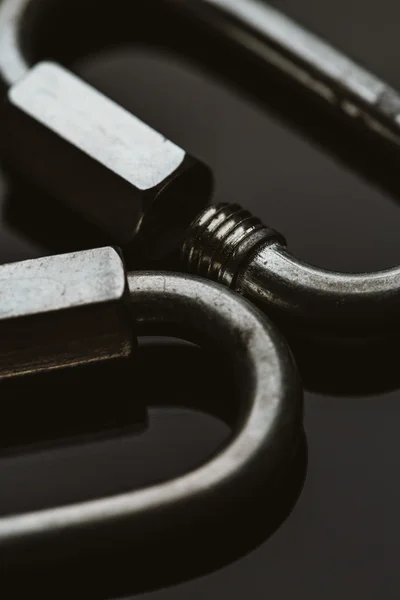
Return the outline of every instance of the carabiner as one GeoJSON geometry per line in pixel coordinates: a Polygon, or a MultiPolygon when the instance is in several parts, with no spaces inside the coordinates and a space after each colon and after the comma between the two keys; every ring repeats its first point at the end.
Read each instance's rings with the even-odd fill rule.
{"type": "Polygon", "coordinates": [[[131,325],[136,323],[142,332],[168,333],[220,349],[229,361],[233,378],[238,378],[239,405],[234,433],[226,447],[215,454],[207,463],[188,474],[147,488],[98,499],[0,518],[0,564],[9,572],[23,573],[57,564],[68,570],[89,555],[99,561],[106,556],[112,562],[116,549],[140,554],[142,547],[176,544],[190,532],[193,542],[199,534],[212,536],[218,523],[233,526],[237,518],[245,522],[253,504],[269,493],[291,458],[301,435],[302,395],[298,376],[291,354],[273,325],[251,304],[214,283],[186,276],[160,272],[126,274],[119,254],[112,247],[72,253],[0,266],[2,297],[0,308],[0,329],[13,341],[12,354],[6,354],[6,343],[1,349],[1,377],[14,377],[26,372],[39,371],[130,355],[135,344],[131,325]]]}
{"type": "MultiPolygon", "coordinates": [[[[46,58],[66,63],[111,43],[129,41],[158,47],[179,53],[229,80],[260,100],[277,115],[326,148],[338,158],[391,193],[399,194],[398,164],[400,137],[400,96],[389,86],[342,54],[271,7],[256,0],[205,0],[193,2],[177,2],[173,0],[148,0],[145,4],[118,0],[112,12],[103,4],[91,1],[5,0],[0,9],[0,78],[18,99],[12,108],[22,109],[23,116],[29,113],[28,94],[35,93],[35,75],[28,73],[30,66],[46,58]],[[69,25],[74,26],[74,44],[70,43],[69,25]],[[273,85],[265,85],[267,78],[273,85]]],[[[235,207],[226,209],[230,217],[222,220],[223,210],[216,217],[207,210],[196,217],[188,238],[183,242],[185,267],[234,287],[264,308],[276,310],[288,321],[314,326],[320,331],[348,333],[354,337],[387,332],[399,320],[400,266],[373,273],[348,274],[336,273],[306,265],[289,254],[282,239],[270,230],[260,240],[239,216],[232,216],[235,207]],[[196,264],[191,258],[200,254],[205,259],[196,264]]],[[[79,210],[91,213],[91,218],[109,224],[108,213],[99,215],[100,208],[92,204],[88,211],[83,204],[79,210]]],[[[21,160],[22,152],[11,132],[11,145],[15,145],[15,160],[21,160]]],[[[33,169],[32,152],[22,168],[33,169]]],[[[174,206],[169,207],[179,223],[179,212],[174,206]]],[[[180,244],[182,231],[173,234],[180,244]]],[[[35,69],[43,74],[46,68],[43,64],[35,69]]],[[[109,225],[110,242],[114,232],[109,225]]],[[[207,192],[200,203],[208,201],[207,192]]],[[[195,210],[189,200],[190,214],[195,210]]]]}

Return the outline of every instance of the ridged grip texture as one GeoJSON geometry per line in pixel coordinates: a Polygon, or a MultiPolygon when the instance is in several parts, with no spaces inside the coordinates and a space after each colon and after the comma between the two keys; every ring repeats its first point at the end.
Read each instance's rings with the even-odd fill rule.
{"type": "Polygon", "coordinates": [[[189,272],[211,279],[229,287],[235,287],[237,279],[242,270],[247,264],[255,250],[274,241],[285,242],[280,234],[264,225],[261,221],[239,205],[222,203],[208,208],[199,215],[191,225],[182,248],[183,267],[189,272]]]}

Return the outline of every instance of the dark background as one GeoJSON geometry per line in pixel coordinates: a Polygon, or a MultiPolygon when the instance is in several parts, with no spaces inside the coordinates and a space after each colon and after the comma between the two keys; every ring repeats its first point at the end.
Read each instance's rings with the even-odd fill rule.
{"type": "MultiPolygon", "coordinates": [[[[397,264],[400,259],[400,211],[396,204],[271,119],[205,75],[158,55],[124,52],[80,65],[85,77],[184,148],[203,159],[215,172],[217,184],[215,199],[241,203],[287,237],[289,248],[297,255],[320,266],[347,271],[373,270],[397,264]]],[[[354,598],[395,600],[400,595],[400,573],[398,563],[400,547],[400,486],[398,480],[400,464],[400,392],[395,391],[358,396],[305,393],[305,426],[310,458],[304,488],[292,512],[270,539],[246,556],[213,574],[145,595],[154,600],[264,598],[350,599],[354,598]]],[[[193,467],[225,438],[228,429],[216,419],[187,409],[151,409],[149,430],[142,437],[131,437],[23,457],[7,457],[0,460],[0,509],[3,513],[125,489],[133,482],[138,485],[193,467]]],[[[273,3],[354,57],[399,89],[400,85],[398,24],[400,17],[400,5],[393,0],[282,0],[273,3]]],[[[0,262],[8,262],[47,254],[46,248],[32,243],[5,222],[0,229],[0,262]]],[[[109,403],[131,390],[116,384],[109,403]]],[[[0,192],[5,202],[11,190],[0,180],[0,192]]],[[[204,372],[200,374],[212,391],[215,381],[204,372]]],[[[329,377],[340,377],[334,366],[329,377]]],[[[134,379],[132,380],[132,402],[135,398],[134,379]]],[[[54,402],[61,400],[55,387],[54,402]]],[[[172,367],[179,378],[179,364],[172,367]]],[[[6,399],[13,401],[12,389],[6,399]]]]}

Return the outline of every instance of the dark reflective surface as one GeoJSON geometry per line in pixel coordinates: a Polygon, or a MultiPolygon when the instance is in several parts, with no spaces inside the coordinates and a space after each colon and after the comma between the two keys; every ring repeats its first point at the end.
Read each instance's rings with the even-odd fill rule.
{"type": "MultiPolygon", "coordinates": [[[[207,576],[146,595],[155,600],[174,599],[299,598],[333,600],[359,597],[368,600],[398,598],[400,591],[398,564],[400,523],[399,513],[400,487],[396,479],[400,464],[400,401],[396,370],[397,340],[392,340],[380,348],[342,350],[330,348],[316,353],[307,341],[300,344],[297,352],[307,386],[327,394],[306,393],[305,422],[309,451],[309,462],[305,487],[293,511],[273,535],[244,558],[207,576]]],[[[400,262],[400,213],[397,204],[341,168],[325,156],[216,83],[156,56],[135,54],[108,58],[101,64],[86,64],[82,70],[88,79],[215,169],[217,183],[216,200],[240,202],[286,236],[291,250],[299,256],[321,266],[349,271],[383,268],[400,262]]],[[[54,501],[57,496],[56,470],[65,493],[94,493],[123,487],[129,479],[132,456],[139,451],[139,441],[112,440],[101,449],[70,450],[74,457],[67,467],[57,454],[0,462],[0,475],[2,482],[1,508],[3,512],[24,504],[54,501]]],[[[358,0],[330,2],[283,0],[274,3],[364,62],[398,88],[400,81],[397,59],[397,32],[400,9],[393,1],[365,2],[358,0]]],[[[142,443],[134,474],[138,484],[195,465],[222,442],[228,430],[219,422],[182,412],[175,418],[165,411],[154,413],[152,441],[142,443]]],[[[13,228],[5,224],[1,231],[0,261],[4,262],[47,254],[50,246],[38,235],[33,245],[17,230],[18,210],[13,228]]],[[[205,393],[218,385],[218,372],[203,373],[205,393]]],[[[65,244],[80,247],[79,239],[65,237],[65,244]]],[[[66,233],[63,227],[52,236],[56,243],[66,233]]],[[[189,382],[185,386],[191,399],[195,397],[189,382]]],[[[206,548],[199,553],[199,561],[207,555],[206,548]]],[[[44,229],[51,230],[53,222],[50,218],[44,229]]]]}

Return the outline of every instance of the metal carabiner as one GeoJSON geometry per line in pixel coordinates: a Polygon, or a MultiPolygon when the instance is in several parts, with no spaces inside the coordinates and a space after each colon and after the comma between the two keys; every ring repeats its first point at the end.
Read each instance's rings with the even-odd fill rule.
{"type": "Polygon", "coordinates": [[[106,555],[111,564],[117,548],[140,555],[143,547],[176,545],[186,554],[188,531],[194,543],[197,536],[212,536],[222,524],[233,527],[238,518],[245,523],[253,505],[268,495],[291,459],[301,435],[302,395],[297,371],[290,353],[274,326],[251,304],[214,283],[182,275],[158,272],[134,272],[127,275],[118,252],[111,248],[102,248],[0,266],[2,289],[0,308],[0,325],[2,344],[0,351],[0,377],[13,377],[27,372],[40,371],[130,355],[135,344],[135,323],[142,332],[169,333],[222,351],[231,365],[232,378],[238,378],[239,405],[233,435],[226,446],[193,472],[147,488],[74,504],[0,517],[0,563],[5,572],[21,574],[60,563],[68,570],[89,556],[100,562],[106,555]]]}
{"type": "MultiPolygon", "coordinates": [[[[119,40],[161,47],[179,53],[227,79],[260,101],[275,114],[327,149],[346,164],[391,193],[399,194],[398,164],[400,136],[400,96],[392,88],[339,52],[265,3],[255,0],[208,0],[181,2],[174,0],[149,0],[145,3],[116,2],[112,15],[102,3],[41,0],[5,0],[0,10],[0,77],[7,87],[18,83],[28,73],[30,66],[45,58],[67,63],[87,53],[119,40]],[[69,26],[74,23],[74,44],[70,44],[69,26]],[[155,9],[160,16],[154,20],[155,9]],[[267,79],[275,85],[265,85],[267,79]]],[[[243,219],[233,216],[228,208],[230,217],[221,222],[205,211],[198,217],[184,245],[184,263],[189,269],[230,285],[263,307],[275,310],[289,322],[302,323],[322,331],[348,333],[353,337],[388,332],[398,320],[400,297],[400,266],[374,273],[346,274],[319,269],[301,262],[289,253],[281,239],[269,235],[266,243],[260,245],[253,235],[254,228],[243,229],[243,219]],[[205,258],[198,263],[191,259],[200,254],[205,258]]]]}

